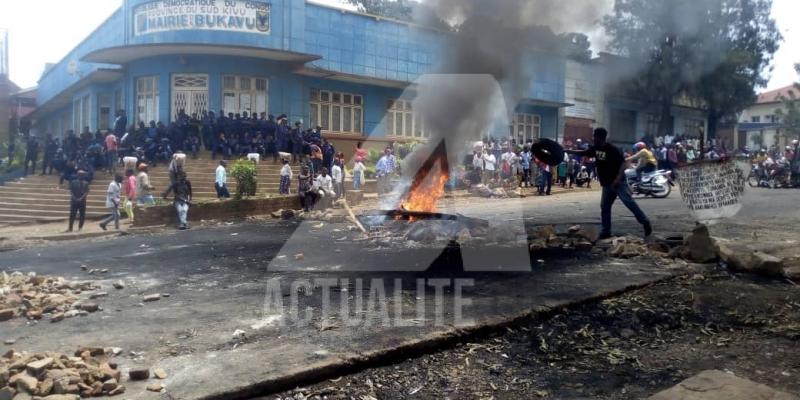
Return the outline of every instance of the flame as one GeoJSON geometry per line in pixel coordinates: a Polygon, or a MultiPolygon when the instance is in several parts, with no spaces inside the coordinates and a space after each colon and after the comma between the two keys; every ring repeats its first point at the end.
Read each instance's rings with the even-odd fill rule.
{"type": "Polygon", "coordinates": [[[426,173],[418,174],[411,186],[407,199],[400,205],[401,210],[420,212],[430,212],[432,213],[437,211],[437,204],[439,200],[445,193],[445,185],[449,179],[449,175],[443,171],[440,164],[437,164],[426,173]]]}

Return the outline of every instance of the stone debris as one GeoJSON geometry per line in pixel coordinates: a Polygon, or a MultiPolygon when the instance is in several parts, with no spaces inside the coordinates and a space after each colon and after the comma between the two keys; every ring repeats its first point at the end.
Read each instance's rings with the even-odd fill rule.
{"type": "Polygon", "coordinates": [[[160,368],[154,368],[153,373],[154,376],[158,379],[165,379],[169,376],[168,375],[164,369],[160,368]]]}
{"type": "Polygon", "coordinates": [[[73,356],[53,352],[31,353],[21,353],[11,350],[0,357],[0,400],[13,399],[27,399],[40,398],[50,400],[76,400],[81,397],[112,396],[124,392],[124,386],[119,384],[120,373],[115,364],[107,358],[105,350],[101,348],[79,348],[73,356]]]}
{"type": "Polygon", "coordinates": [[[690,260],[699,263],[708,263],[717,260],[717,254],[713,240],[711,237],[707,226],[703,224],[697,224],[690,234],[684,239],[684,245],[688,250],[690,260]]]}
{"type": "Polygon", "coordinates": [[[115,289],[120,290],[125,288],[125,284],[121,281],[117,281],[112,284],[115,289]]]}
{"type": "Polygon", "coordinates": [[[133,368],[129,370],[129,379],[135,381],[148,379],[150,377],[150,373],[149,368],[133,368]]]}
{"type": "Polygon", "coordinates": [[[165,389],[165,385],[160,383],[154,383],[149,385],[145,388],[149,391],[158,392],[160,392],[165,389]]]}
{"type": "Polygon", "coordinates": [[[161,299],[161,294],[156,293],[156,294],[145,295],[143,298],[143,301],[146,302],[152,302],[157,301],[161,299]]]}
{"type": "Polygon", "coordinates": [[[24,274],[20,272],[8,273],[4,271],[0,273],[0,322],[17,317],[25,317],[31,320],[39,320],[48,315],[53,323],[70,317],[81,316],[100,310],[99,305],[92,303],[82,303],[79,295],[83,292],[96,290],[100,288],[90,282],[70,282],[61,277],[38,276],[34,273],[24,274]]]}
{"type": "Polygon", "coordinates": [[[554,226],[550,225],[544,225],[536,228],[534,232],[534,237],[529,240],[529,249],[533,252],[551,249],[579,250],[583,251],[592,249],[597,235],[594,230],[576,225],[569,227],[566,233],[559,234],[554,226]]]}
{"type": "Polygon", "coordinates": [[[718,370],[708,370],[689,378],[669,389],[651,396],[648,400],[671,400],[675,399],[690,400],[739,400],[762,399],[785,400],[800,400],[800,398],[789,393],[778,391],[764,385],[718,370]]]}
{"type": "Polygon", "coordinates": [[[294,218],[297,216],[297,212],[293,210],[280,210],[280,214],[279,215],[281,219],[285,220],[289,220],[294,218]]]}
{"type": "Polygon", "coordinates": [[[738,246],[721,239],[715,239],[715,251],[721,261],[734,271],[739,271],[777,277],[782,276],[789,279],[800,279],[800,270],[797,256],[784,258],[780,257],[760,251],[755,251],[745,246],[738,246]]]}

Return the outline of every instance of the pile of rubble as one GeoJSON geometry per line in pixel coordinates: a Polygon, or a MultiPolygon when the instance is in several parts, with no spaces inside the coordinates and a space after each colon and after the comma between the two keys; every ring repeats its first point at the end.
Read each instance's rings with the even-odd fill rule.
{"type": "Polygon", "coordinates": [[[35,397],[51,400],[76,400],[81,397],[114,396],[125,392],[125,386],[120,384],[121,374],[116,363],[110,361],[104,348],[80,348],[75,352],[75,356],[71,357],[65,354],[49,352],[39,353],[19,353],[13,350],[6,352],[0,359],[0,399],[31,399],[35,397]]]}
{"type": "Polygon", "coordinates": [[[101,292],[92,293],[88,301],[82,300],[78,295],[84,292],[97,290],[99,287],[90,282],[71,282],[59,277],[38,276],[34,273],[24,274],[19,272],[7,273],[3,271],[0,275],[0,322],[9,320],[15,317],[25,317],[31,320],[41,320],[45,315],[49,315],[53,323],[67,318],[86,314],[100,310],[99,305],[90,301],[105,295],[101,292]]]}
{"type": "Polygon", "coordinates": [[[646,239],[630,236],[609,238],[598,241],[596,233],[591,229],[576,225],[569,228],[566,233],[557,233],[555,226],[548,225],[536,228],[535,237],[529,245],[531,251],[538,251],[547,249],[584,250],[590,250],[594,254],[604,254],[614,258],[653,257],[675,259],[684,259],[699,263],[705,263],[715,261],[717,257],[713,241],[706,226],[698,225],[689,236],[678,242],[655,238],[646,239]]]}
{"type": "Polygon", "coordinates": [[[494,187],[494,188],[481,184],[471,186],[470,192],[478,197],[487,198],[524,198],[525,196],[522,192],[522,188],[515,186],[511,186],[507,189],[503,187],[494,187]]]}
{"type": "Polygon", "coordinates": [[[593,242],[597,236],[593,230],[576,225],[569,228],[566,233],[557,233],[556,227],[551,225],[545,225],[537,228],[534,234],[534,238],[530,242],[529,247],[532,252],[548,249],[583,250],[588,250],[592,248],[593,242]]]}

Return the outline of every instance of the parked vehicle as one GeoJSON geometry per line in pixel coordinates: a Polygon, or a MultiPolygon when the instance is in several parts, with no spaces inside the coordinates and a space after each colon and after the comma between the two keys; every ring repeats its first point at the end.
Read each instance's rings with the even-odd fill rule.
{"type": "Polygon", "coordinates": [[[647,196],[651,196],[655,198],[667,198],[671,193],[674,183],[672,179],[672,171],[660,170],[650,173],[643,174],[639,180],[635,169],[627,169],[625,172],[626,182],[630,188],[631,192],[635,195],[637,194],[647,196]]]}

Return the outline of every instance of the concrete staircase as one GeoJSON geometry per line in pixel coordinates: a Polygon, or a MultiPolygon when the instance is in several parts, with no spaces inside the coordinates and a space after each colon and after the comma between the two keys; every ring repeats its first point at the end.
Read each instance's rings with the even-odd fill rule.
{"type": "MultiPolygon", "coordinates": [[[[0,186],[0,225],[60,221],[69,217],[69,195],[67,183],[59,185],[57,175],[48,176],[28,175],[30,176],[0,186]]],[[[194,201],[206,201],[216,199],[216,194],[214,186],[215,170],[218,165],[218,160],[211,160],[209,154],[202,154],[197,160],[187,159],[184,168],[192,184],[194,201]]],[[[96,219],[108,214],[105,204],[105,194],[112,177],[101,171],[96,171],[87,202],[87,218],[96,219]]],[[[257,197],[264,197],[278,194],[281,165],[268,160],[258,165],[258,188],[257,197]]],[[[166,164],[161,164],[149,171],[151,183],[155,188],[154,195],[158,196],[169,186],[169,176],[166,164]]],[[[229,191],[234,192],[237,182],[231,177],[229,171],[229,191]]],[[[291,186],[292,192],[296,192],[297,181],[294,179],[291,186]]],[[[299,167],[293,165],[295,179],[299,172],[299,167]]]]}

